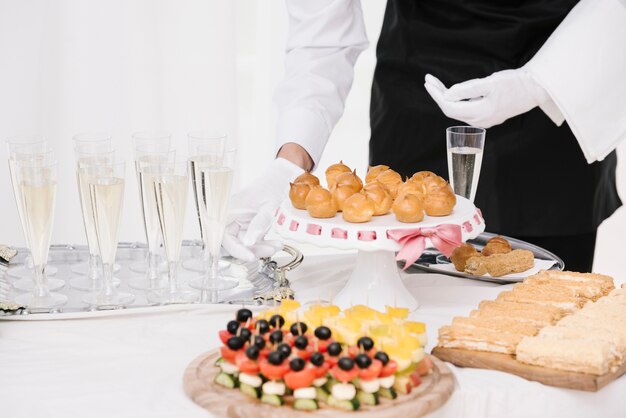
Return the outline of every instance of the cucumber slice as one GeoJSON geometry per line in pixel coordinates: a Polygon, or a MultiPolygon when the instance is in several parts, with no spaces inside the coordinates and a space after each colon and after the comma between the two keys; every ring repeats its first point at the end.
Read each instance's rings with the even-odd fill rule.
{"type": "Polygon", "coordinates": [[[217,366],[219,366],[222,362],[226,361],[221,357],[219,357],[215,362],[214,364],[217,366]]]}
{"type": "Polygon", "coordinates": [[[244,383],[240,383],[240,388],[241,392],[252,397],[257,399],[261,397],[261,389],[258,387],[254,387],[244,383]]]}
{"type": "Polygon", "coordinates": [[[307,411],[311,411],[319,409],[319,407],[316,401],[312,399],[296,399],[293,404],[293,408],[299,410],[307,411]]]}
{"type": "Polygon", "coordinates": [[[221,385],[228,388],[236,388],[238,383],[236,378],[232,375],[223,372],[218,374],[215,378],[214,382],[217,384],[221,385]]]}
{"type": "Polygon", "coordinates": [[[320,387],[316,387],[316,400],[320,402],[327,402],[327,397],[328,399],[329,394],[324,388],[320,387]]]}
{"type": "Polygon", "coordinates": [[[374,393],[367,393],[361,390],[360,389],[357,393],[356,398],[362,404],[369,405],[373,406],[378,405],[378,396],[374,393]]]}
{"type": "Polygon", "coordinates": [[[378,392],[377,392],[380,397],[383,397],[389,399],[396,399],[398,395],[396,391],[392,388],[380,388],[378,392]]]}
{"type": "Polygon", "coordinates": [[[284,401],[283,397],[277,395],[273,395],[263,394],[261,397],[261,402],[269,404],[275,406],[280,406],[284,405],[284,401]]]}
{"type": "Polygon", "coordinates": [[[355,398],[351,400],[339,400],[335,398],[332,395],[327,398],[327,405],[340,409],[348,411],[353,411],[359,409],[360,405],[359,399],[355,398]]]}
{"type": "Polygon", "coordinates": [[[339,381],[333,378],[330,378],[323,387],[329,394],[332,390],[332,388],[335,384],[340,383],[339,381]]]}

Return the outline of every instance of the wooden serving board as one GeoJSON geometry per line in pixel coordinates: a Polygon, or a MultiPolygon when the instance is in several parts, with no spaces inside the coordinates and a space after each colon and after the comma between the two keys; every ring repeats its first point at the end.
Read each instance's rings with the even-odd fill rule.
{"type": "Polygon", "coordinates": [[[461,367],[488,369],[510,373],[532,381],[536,381],[547,385],[564,388],[595,392],[618,378],[626,372],[626,364],[622,365],[617,371],[598,376],[584,373],[570,372],[538,366],[525,364],[517,361],[513,355],[460,349],[436,347],[432,350],[432,354],[441,360],[446,361],[461,367]]]}
{"type": "Polygon", "coordinates": [[[198,357],[189,364],[183,376],[183,387],[186,394],[197,404],[217,416],[232,418],[285,417],[309,417],[314,416],[340,418],[344,417],[369,418],[379,417],[384,418],[418,418],[438,408],[447,401],[454,389],[454,378],[449,368],[436,358],[432,358],[434,366],[433,372],[427,376],[422,377],[422,383],[408,395],[399,395],[396,400],[382,399],[378,406],[363,406],[356,412],[347,412],[323,406],[320,410],[313,412],[298,411],[289,406],[276,407],[263,403],[244,394],[236,389],[230,389],[214,383],[214,378],[221,370],[213,364],[219,357],[219,350],[213,350],[198,357]]]}

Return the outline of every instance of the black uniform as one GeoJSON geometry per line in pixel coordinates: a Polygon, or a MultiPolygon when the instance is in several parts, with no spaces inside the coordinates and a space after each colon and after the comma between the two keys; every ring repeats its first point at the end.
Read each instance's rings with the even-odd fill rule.
{"type": "MultiPolygon", "coordinates": [[[[577,2],[573,0],[389,0],[377,49],[378,60],[374,76],[370,114],[371,120],[370,165],[387,164],[406,177],[419,170],[430,170],[447,178],[445,128],[460,123],[445,116],[423,87],[425,74],[432,73],[448,86],[471,79],[484,77],[501,70],[519,68],[529,61],[577,2]]],[[[591,269],[597,227],[621,205],[615,182],[616,156],[614,151],[601,162],[587,164],[576,140],[567,123],[558,128],[538,107],[488,130],[479,184],[475,203],[482,210],[489,231],[520,238],[543,246],[564,258],[567,268],[584,272],[591,269]]]]}

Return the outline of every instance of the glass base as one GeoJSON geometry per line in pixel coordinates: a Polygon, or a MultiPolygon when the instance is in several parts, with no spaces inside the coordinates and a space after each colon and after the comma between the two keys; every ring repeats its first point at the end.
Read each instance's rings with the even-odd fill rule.
{"type": "MultiPolygon", "coordinates": [[[[70,267],[72,272],[79,275],[88,275],[89,271],[89,263],[87,262],[83,262],[81,263],[75,264],[70,267]]],[[[120,268],[122,267],[118,264],[114,264],[114,268],[113,269],[114,273],[119,272],[120,268]]]]}
{"type": "Polygon", "coordinates": [[[212,281],[208,280],[205,281],[203,277],[197,277],[189,281],[189,286],[195,289],[201,290],[212,291],[223,291],[235,288],[239,285],[239,280],[232,278],[221,277],[217,279],[212,281]]]}
{"type": "MultiPolygon", "coordinates": [[[[94,292],[98,291],[102,289],[102,280],[94,280],[87,277],[78,277],[70,280],[69,283],[70,287],[82,291],[87,291],[94,292]]],[[[114,277],[112,280],[113,287],[118,287],[121,283],[120,279],[114,277]]]]}
{"type": "Polygon", "coordinates": [[[128,283],[129,287],[136,290],[143,290],[141,291],[150,290],[156,290],[166,288],[168,285],[168,281],[164,278],[160,278],[155,280],[151,280],[145,277],[135,277],[130,279],[128,283]]]}
{"type": "Polygon", "coordinates": [[[36,296],[31,293],[24,294],[20,295],[15,298],[15,303],[21,305],[26,306],[30,309],[43,308],[41,309],[50,308],[54,308],[62,306],[66,304],[68,300],[67,296],[58,293],[50,292],[47,296],[41,297],[36,296]]]}
{"type": "MultiPolygon", "coordinates": [[[[131,264],[129,267],[130,270],[136,273],[145,273],[147,272],[148,264],[145,262],[139,262],[137,263],[131,264]]],[[[160,274],[161,273],[166,273],[167,271],[167,263],[163,261],[164,262],[159,262],[158,269],[160,274]]]]}
{"type": "MultiPolygon", "coordinates": [[[[35,283],[33,278],[34,272],[30,277],[21,279],[11,284],[15,289],[26,292],[30,292],[33,290],[35,283]]],[[[51,291],[57,290],[63,288],[65,285],[65,281],[58,279],[52,279],[48,278],[46,281],[48,289],[51,291]]]]}
{"type": "MultiPolygon", "coordinates": [[[[16,279],[32,279],[34,276],[34,269],[28,267],[24,265],[19,265],[21,266],[12,267],[8,269],[7,274],[10,277],[16,279]]],[[[50,277],[56,275],[58,271],[58,268],[51,266],[46,266],[46,276],[50,277]]]]}
{"type": "Polygon", "coordinates": [[[197,292],[180,290],[175,292],[170,292],[166,290],[162,290],[164,291],[150,292],[147,295],[147,299],[150,303],[163,304],[185,304],[197,302],[199,299],[199,295],[197,292]]]}
{"type": "MultiPolygon", "coordinates": [[[[205,262],[200,258],[194,258],[184,261],[182,264],[183,268],[190,271],[203,273],[205,270],[205,262]]],[[[230,263],[225,260],[219,260],[219,271],[224,270],[228,268],[230,263]]]]}
{"type": "Polygon", "coordinates": [[[83,301],[89,305],[98,309],[115,309],[122,308],[131,304],[135,301],[135,297],[133,294],[128,292],[116,292],[111,295],[106,295],[100,292],[96,293],[90,293],[83,298],[83,301]]]}

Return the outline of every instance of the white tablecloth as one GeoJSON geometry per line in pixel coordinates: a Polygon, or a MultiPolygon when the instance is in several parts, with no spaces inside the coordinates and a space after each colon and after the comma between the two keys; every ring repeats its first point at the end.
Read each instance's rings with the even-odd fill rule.
{"type": "MultiPolygon", "coordinates": [[[[52,321],[0,321],[0,417],[15,418],[67,418],[206,417],[210,415],[186,398],[181,385],[183,370],[195,357],[219,344],[217,333],[238,307],[222,305],[211,306],[169,307],[159,312],[134,314],[129,312],[101,318],[52,321]]],[[[457,383],[452,398],[431,417],[585,417],[626,417],[626,376],[595,394],[549,387],[500,372],[452,367],[457,383]]],[[[480,300],[494,298],[502,288],[489,284],[436,275],[425,275],[412,271],[405,275],[405,283],[422,305],[412,316],[427,323],[430,349],[436,341],[437,329],[456,315],[466,315],[480,300]]],[[[324,299],[339,289],[350,271],[354,255],[310,257],[289,276],[299,299],[324,299]]]]}

